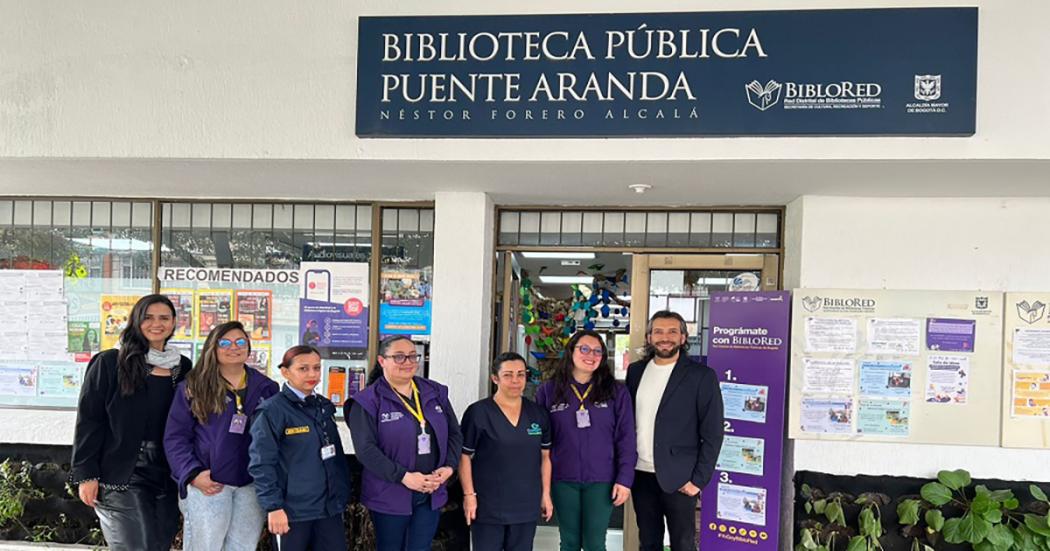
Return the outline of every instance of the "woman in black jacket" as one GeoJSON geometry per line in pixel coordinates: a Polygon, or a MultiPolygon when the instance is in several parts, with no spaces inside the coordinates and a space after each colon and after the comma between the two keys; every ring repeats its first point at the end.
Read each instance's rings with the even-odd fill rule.
{"type": "Polygon", "coordinates": [[[120,337],[120,348],[103,351],[92,359],[87,370],[79,399],[72,458],[72,481],[79,486],[79,498],[87,505],[94,508],[110,549],[116,551],[168,551],[179,528],[178,492],[164,455],[162,442],[169,408],[177,385],[192,367],[190,360],[166,344],[174,332],[176,312],[170,300],[162,295],[147,295],[137,302],[120,337]]]}

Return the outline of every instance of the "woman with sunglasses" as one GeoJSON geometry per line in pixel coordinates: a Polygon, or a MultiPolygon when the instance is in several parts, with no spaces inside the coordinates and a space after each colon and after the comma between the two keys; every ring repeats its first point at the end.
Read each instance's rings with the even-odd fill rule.
{"type": "Polygon", "coordinates": [[[562,551],[604,551],[608,526],[613,508],[627,501],[633,481],[637,455],[633,406],[626,386],[615,380],[604,341],[599,333],[584,330],[576,333],[566,344],[564,353],[551,380],[544,383],[537,392],[536,401],[547,409],[551,417],[552,437],[551,459],[553,470],[552,498],[558,515],[562,551]]]}
{"type": "Polygon", "coordinates": [[[378,366],[373,370],[368,387],[352,396],[344,407],[344,414],[350,429],[357,457],[363,465],[361,501],[370,510],[376,533],[376,550],[381,551],[429,551],[436,532],[441,510],[448,500],[446,484],[458,465],[463,442],[457,418],[449,401],[447,387],[416,375],[419,365],[419,357],[414,343],[404,335],[385,338],[379,345],[378,366]]]}
{"type": "Polygon", "coordinates": [[[503,353],[496,358],[491,367],[491,380],[497,387],[495,394],[468,407],[463,418],[464,445],[459,470],[464,496],[464,511],[467,523],[471,528],[473,548],[486,551],[532,551],[539,517],[550,520],[553,513],[550,493],[551,479],[550,445],[551,441],[549,417],[543,407],[523,396],[527,381],[527,366],[524,358],[515,353],[503,353]]]}
{"type": "Polygon", "coordinates": [[[246,364],[252,346],[243,325],[235,320],[217,326],[208,336],[194,370],[178,388],[169,413],[164,442],[165,450],[181,495],[180,505],[183,515],[183,549],[189,551],[253,551],[257,546],[265,515],[258,504],[252,478],[248,471],[251,417],[260,403],[278,392],[277,384],[246,364]]]}
{"type": "Polygon", "coordinates": [[[162,295],[148,295],[137,301],[120,336],[120,349],[106,350],[93,357],[87,369],[79,398],[72,456],[71,480],[77,485],[81,501],[94,509],[110,549],[117,551],[168,551],[178,530],[177,490],[164,453],[162,442],[169,409],[177,386],[192,368],[191,361],[167,344],[176,325],[176,311],[170,300],[162,295]]]}
{"type": "Polygon", "coordinates": [[[328,399],[314,392],[321,379],[321,358],[318,350],[308,345],[297,345],[286,351],[279,365],[281,374],[287,381],[279,393],[259,406],[251,427],[252,438],[249,450],[249,472],[253,478],[260,508],[266,511],[268,530],[276,536],[276,549],[280,551],[342,551],[347,550],[343,517],[350,495],[349,471],[337,425],[334,419],[335,407],[328,399]]]}

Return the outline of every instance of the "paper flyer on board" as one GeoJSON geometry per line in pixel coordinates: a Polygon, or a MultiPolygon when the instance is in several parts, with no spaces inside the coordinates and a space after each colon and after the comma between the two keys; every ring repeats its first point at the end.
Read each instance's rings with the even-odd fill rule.
{"type": "Polygon", "coordinates": [[[910,362],[902,361],[884,361],[862,360],[860,364],[860,395],[867,397],[894,398],[910,398],[911,394],[912,366],[910,362]]]}
{"type": "Polygon", "coordinates": [[[751,385],[722,382],[720,385],[723,398],[725,418],[761,423],[765,423],[768,387],[759,385],[751,385]]]}
{"type": "Polygon", "coordinates": [[[764,453],[764,440],[760,438],[741,437],[726,435],[716,465],[716,470],[755,475],[763,475],[764,453]]]}
{"type": "Polygon", "coordinates": [[[765,526],[767,505],[766,498],[767,492],[765,488],[759,488],[719,483],[717,491],[717,518],[732,521],[736,521],[759,526],[765,526]]]}
{"type": "Polygon", "coordinates": [[[852,394],[854,382],[854,360],[847,359],[804,358],[804,374],[803,391],[809,393],[822,393],[840,395],[852,394]]]}
{"type": "Polygon", "coordinates": [[[1050,372],[1034,371],[1014,371],[1012,385],[1012,398],[1011,417],[1036,417],[1043,418],[1050,417],[1050,372]]]}
{"type": "Polygon", "coordinates": [[[251,348],[248,359],[246,363],[264,375],[268,375],[271,362],[271,347],[269,343],[257,343],[253,342],[251,348]]]}
{"type": "Polygon", "coordinates": [[[271,320],[272,292],[267,290],[237,290],[235,294],[235,315],[237,320],[244,325],[246,331],[253,342],[271,340],[272,336],[271,320]]]}
{"type": "Polygon", "coordinates": [[[43,397],[57,397],[74,398],[79,395],[82,379],[80,366],[64,364],[40,364],[38,368],[38,396],[43,397]]]}
{"type": "Polygon", "coordinates": [[[859,402],[857,418],[857,433],[874,436],[894,436],[905,437],[909,435],[910,429],[910,402],[894,400],[870,400],[864,399],[859,402]]]}
{"type": "Polygon", "coordinates": [[[172,338],[179,340],[192,340],[194,337],[193,331],[194,313],[194,291],[191,289],[162,289],[161,293],[168,297],[172,302],[176,310],[176,324],[175,331],[172,338]]]}
{"type": "Polygon", "coordinates": [[[1050,329],[1040,328],[1018,328],[1014,331],[1012,364],[1019,365],[1050,366],[1050,329]]]}
{"type": "Polygon", "coordinates": [[[809,317],[805,321],[805,351],[820,353],[854,353],[857,348],[857,319],[848,318],[809,317]]]}
{"type": "Polygon", "coordinates": [[[0,366],[0,395],[11,396],[34,397],[37,392],[37,368],[32,366],[4,364],[0,366]]]}
{"type": "Polygon", "coordinates": [[[851,398],[828,399],[820,398],[803,398],[801,406],[801,430],[810,433],[841,434],[852,434],[853,403],[851,398]]]}
{"type": "Polygon", "coordinates": [[[970,363],[970,356],[957,355],[937,354],[928,356],[926,362],[927,369],[926,380],[925,401],[929,403],[952,404],[965,404],[967,400],[970,363]]]}
{"type": "Polygon", "coordinates": [[[912,356],[919,354],[922,329],[922,323],[919,319],[901,318],[870,318],[868,322],[868,343],[867,354],[886,354],[912,356]]]}
{"type": "Polygon", "coordinates": [[[121,333],[126,325],[132,309],[140,297],[131,295],[109,295],[103,294],[100,299],[100,322],[102,333],[100,347],[104,350],[116,347],[121,333]]]}
{"type": "Polygon", "coordinates": [[[67,351],[71,353],[86,353],[91,354],[100,351],[100,326],[99,322],[78,321],[71,321],[67,323],[67,351]]]}
{"type": "Polygon", "coordinates": [[[208,290],[199,290],[195,292],[196,313],[195,334],[197,339],[202,342],[215,327],[232,320],[232,290],[208,290]]]}
{"type": "Polygon", "coordinates": [[[976,320],[969,319],[930,318],[926,320],[926,346],[928,350],[944,352],[973,352],[976,338],[976,320]]]}

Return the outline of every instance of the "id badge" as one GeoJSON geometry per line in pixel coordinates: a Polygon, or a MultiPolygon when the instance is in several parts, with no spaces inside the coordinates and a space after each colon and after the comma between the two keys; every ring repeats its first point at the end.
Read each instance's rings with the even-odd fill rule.
{"type": "Polygon", "coordinates": [[[248,418],[245,414],[237,413],[233,415],[229,429],[229,432],[235,434],[244,434],[248,418]]]}
{"type": "Polygon", "coordinates": [[[328,460],[336,455],[336,449],[334,444],[329,444],[321,448],[321,456],[322,460],[328,460]]]}
{"type": "Polygon", "coordinates": [[[417,442],[417,455],[427,455],[431,453],[431,448],[430,437],[429,433],[424,432],[418,435],[417,442]]]}
{"type": "Polygon", "coordinates": [[[591,426],[591,422],[589,413],[589,409],[578,409],[576,412],[576,423],[578,428],[587,428],[591,426]]]}

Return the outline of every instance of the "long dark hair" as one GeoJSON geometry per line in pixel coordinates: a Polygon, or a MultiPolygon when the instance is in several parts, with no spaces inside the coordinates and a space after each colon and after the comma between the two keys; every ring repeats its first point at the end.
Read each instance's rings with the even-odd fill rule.
{"type": "Polygon", "coordinates": [[[407,341],[414,344],[410,338],[404,335],[394,335],[384,338],[379,344],[376,362],[369,374],[367,381],[366,386],[373,384],[381,378],[383,373],[382,368],[378,361],[378,356],[385,356],[393,344],[400,341],[407,341]]]}
{"type": "MultiPolygon", "coordinates": [[[[117,375],[121,396],[130,396],[145,385],[145,378],[147,369],[146,357],[150,347],[149,341],[142,332],[140,327],[146,318],[148,308],[153,305],[159,303],[166,305],[172,311],[173,323],[173,332],[177,314],[174,306],[168,297],[160,294],[153,294],[142,297],[133,308],[126,325],[120,336],[117,363],[117,375]]],[[[165,340],[166,344],[172,335],[168,335],[165,340]]]]}
{"type": "Polygon", "coordinates": [[[220,414],[226,409],[226,395],[227,385],[220,372],[217,354],[219,340],[232,331],[239,330],[244,334],[247,341],[247,350],[250,356],[251,348],[251,341],[242,323],[238,321],[231,321],[216,326],[208,335],[194,369],[190,371],[186,378],[186,388],[187,394],[191,399],[190,405],[192,414],[202,424],[206,423],[209,414],[220,414]]]}
{"type": "Polygon", "coordinates": [[[614,396],[616,382],[613,371],[608,360],[608,353],[604,338],[597,332],[590,330],[581,330],[574,334],[565,346],[563,353],[552,378],[555,382],[555,402],[566,402],[572,394],[570,387],[573,381],[573,354],[580,340],[585,337],[591,337],[597,340],[600,344],[602,355],[600,363],[593,373],[591,381],[593,386],[588,397],[593,403],[610,401],[614,396]]]}

